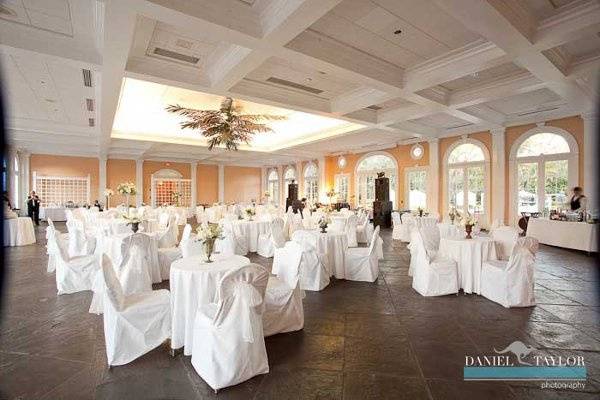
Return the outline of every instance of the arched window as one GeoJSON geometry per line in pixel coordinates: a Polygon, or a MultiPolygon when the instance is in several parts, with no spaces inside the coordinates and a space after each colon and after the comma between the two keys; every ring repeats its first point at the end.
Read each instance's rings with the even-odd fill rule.
{"type": "Polygon", "coordinates": [[[397,165],[395,160],[389,155],[381,153],[367,155],[357,163],[356,170],[356,178],[357,204],[362,207],[371,208],[372,204],[375,199],[375,181],[378,172],[384,172],[386,177],[388,177],[390,182],[389,195],[395,209],[397,182],[397,165]]]}
{"type": "Polygon", "coordinates": [[[270,195],[270,198],[273,203],[278,204],[279,202],[279,178],[278,174],[276,170],[271,170],[268,176],[267,181],[267,189],[270,195]]]}
{"type": "MultiPolygon", "coordinates": [[[[571,155],[571,150],[569,144],[565,138],[559,134],[547,132],[543,133],[536,133],[528,137],[517,146],[516,153],[516,162],[517,188],[516,192],[517,210],[519,215],[523,212],[546,212],[560,208],[567,203],[567,193],[569,189],[569,159],[571,155]]],[[[575,182],[571,185],[575,186],[575,182]]]]}
{"type": "Polygon", "coordinates": [[[284,186],[285,184],[284,190],[285,194],[285,198],[288,198],[289,194],[288,189],[289,191],[289,184],[296,180],[296,173],[294,168],[293,167],[289,167],[285,170],[284,177],[284,186]]]}
{"type": "Polygon", "coordinates": [[[448,209],[454,208],[460,212],[467,211],[473,215],[479,215],[482,223],[481,215],[486,214],[486,183],[488,179],[488,172],[486,166],[486,156],[483,145],[471,140],[466,142],[460,142],[448,151],[446,160],[447,180],[447,203],[448,209]]]}
{"type": "Polygon", "coordinates": [[[314,163],[310,163],[305,167],[304,174],[304,180],[305,196],[308,201],[314,204],[318,202],[319,200],[318,175],[318,169],[314,163]]]}

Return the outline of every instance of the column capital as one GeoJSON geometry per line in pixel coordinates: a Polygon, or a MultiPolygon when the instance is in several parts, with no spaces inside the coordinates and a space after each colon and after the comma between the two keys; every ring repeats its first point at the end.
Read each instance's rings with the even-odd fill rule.
{"type": "Polygon", "coordinates": [[[496,128],[490,129],[490,134],[491,132],[492,136],[499,136],[504,135],[506,131],[506,127],[500,127],[496,128]]]}
{"type": "Polygon", "coordinates": [[[430,144],[438,144],[439,142],[439,138],[437,137],[433,137],[435,138],[428,138],[426,141],[430,144]]]}
{"type": "Polygon", "coordinates": [[[144,161],[144,159],[137,159],[135,160],[136,164],[137,165],[143,165],[144,161]]]}
{"type": "Polygon", "coordinates": [[[599,114],[594,110],[595,111],[591,111],[585,112],[581,114],[581,118],[585,121],[592,121],[596,120],[596,122],[599,118],[599,114]]]}
{"type": "Polygon", "coordinates": [[[193,161],[191,162],[190,163],[191,166],[196,166],[198,165],[198,161],[193,161]]]}

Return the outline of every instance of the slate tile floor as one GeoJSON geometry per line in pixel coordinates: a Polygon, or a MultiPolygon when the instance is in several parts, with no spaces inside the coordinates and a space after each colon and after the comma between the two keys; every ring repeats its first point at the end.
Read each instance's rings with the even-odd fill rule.
{"type": "MultiPolygon", "coordinates": [[[[600,304],[598,297],[598,270],[593,258],[581,253],[542,246],[538,255],[536,294],[539,304],[536,308],[508,310],[474,294],[427,299],[416,294],[407,275],[409,255],[405,244],[391,241],[390,232],[383,231],[385,260],[380,263],[381,275],[376,283],[335,281],[321,293],[308,292],[305,301],[306,322],[304,331],[266,338],[271,373],[221,391],[217,397],[223,399],[449,399],[457,398],[490,399],[598,399],[600,395],[600,304]],[[461,381],[465,354],[481,354],[519,339],[536,348],[556,354],[586,356],[589,377],[585,388],[575,392],[541,390],[538,383],[477,383],[461,381]]],[[[0,327],[0,399],[203,399],[216,397],[193,369],[189,358],[182,355],[170,358],[166,344],[126,366],[106,369],[102,318],[87,312],[92,294],[88,292],[56,297],[54,275],[46,273],[44,228],[37,230],[38,245],[8,249],[8,281],[4,288],[2,323],[0,327]]],[[[252,260],[270,268],[270,260],[253,255],[252,260]]]]}

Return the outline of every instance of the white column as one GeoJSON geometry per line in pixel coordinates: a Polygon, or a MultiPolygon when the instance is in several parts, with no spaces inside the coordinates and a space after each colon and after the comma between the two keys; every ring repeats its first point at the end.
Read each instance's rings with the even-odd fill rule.
{"type": "Polygon", "coordinates": [[[267,189],[266,182],[266,174],[267,168],[265,167],[261,167],[261,175],[260,190],[260,194],[261,202],[265,199],[264,197],[264,193],[265,193],[267,189]]]}
{"type": "Polygon", "coordinates": [[[143,166],[144,160],[140,159],[136,160],[136,182],[135,184],[137,189],[136,200],[136,206],[141,206],[143,202],[143,195],[144,191],[143,182],[143,166]]]}
{"type": "Polygon", "coordinates": [[[285,207],[284,191],[283,174],[283,167],[284,166],[281,165],[277,166],[278,181],[279,191],[279,206],[281,207],[285,207]]]}
{"type": "Polygon", "coordinates": [[[500,128],[490,130],[492,137],[492,186],[491,195],[492,209],[491,211],[492,223],[494,219],[499,219],[503,225],[505,222],[505,199],[506,195],[505,174],[506,163],[505,150],[505,128],[500,128]]]}
{"type": "MultiPolygon", "coordinates": [[[[104,191],[107,187],[107,157],[102,154],[99,158],[99,177],[97,199],[99,199],[104,195],[104,191]]],[[[93,201],[95,199],[89,199],[93,201]]]]}
{"type": "Polygon", "coordinates": [[[583,157],[584,157],[583,186],[584,192],[588,198],[587,208],[592,213],[598,213],[600,204],[598,189],[599,191],[598,181],[599,177],[598,170],[599,165],[598,160],[599,155],[598,150],[599,141],[598,136],[600,132],[598,132],[598,113],[584,113],[582,117],[584,124],[584,143],[583,148],[584,152],[583,157]]]}
{"type": "Polygon", "coordinates": [[[220,202],[224,202],[224,184],[225,186],[224,177],[224,165],[219,163],[218,168],[218,201],[220,202]]]}
{"type": "Polygon", "coordinates": [[[441,214],[443,210],[439,210],[439,183],[440,179],[439,162],[439,139],[436,138],[429,140],[429,168],[428,185],[429,189],[428,198],[428,207],[431,212],[436,212],[441,214]]]}
{"type": "Polygon", "coordinates": [[[326,196],[328,189],[326,186],[325,162],[325,157],[320,157],[318,160],[319,182],[319,201],[325,201],[327,197],[326,196]]]}
{"type": "Polygon", "coordinates": [[[9,146],[7,154],[7,189],[9,197],[12,207],[17,207],[15,200],[17,195],[15,192],[16,188],[15,181],[15,166],[14,162],[17,154],[15,147],[9,146]]]}
{"type": "Polygon", "coordinates": [[[303,166],[302,161],[297,161],[296,164],[296,182],[298,185],[298,195],[299,199],[303,198],[304,197],[303,186],[303,166]]]}
{"type": "Polygon", "coordinates": [[[191,204],[195,213],[195,208],[197,204],[197,162],[192,162],[190,163],[191,171],[191,204]]]}
{"type": "Polygon", "coordinates": [[[21,183],[20,187],[21,187],[19,202],[21,209],[25,209],[25,200],[27,196],[30,191],[30,175],[31,177],[30,168],[30,160],[31,154],[27,151],[22,151],[20,155],[20,159],[21,165],[20,164],[21,183]]]}

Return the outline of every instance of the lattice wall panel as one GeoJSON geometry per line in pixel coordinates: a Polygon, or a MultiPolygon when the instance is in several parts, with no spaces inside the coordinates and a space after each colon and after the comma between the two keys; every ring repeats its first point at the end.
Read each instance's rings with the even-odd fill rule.
{"type": "Polygon", "coordinates": [[[165,204],[172,205],[176,205],[176,201],[173,196],[173,193],[177,192],[183,194],[179,201],[179,206],[189,207],[191,204],[191,180],[187,179],[155,179],[153,186],[155,207],[165,204]]]}
{"type": "Polygon", "coordinates": [[[89,177],[72,177],[50,176],[41,176],[35,175],[34,185],[34,189],[40,198],[42,207],[52,204],[57,205],[63,205],[71,201],[77,205],[90,204],[90,181],[89,177]]]}

